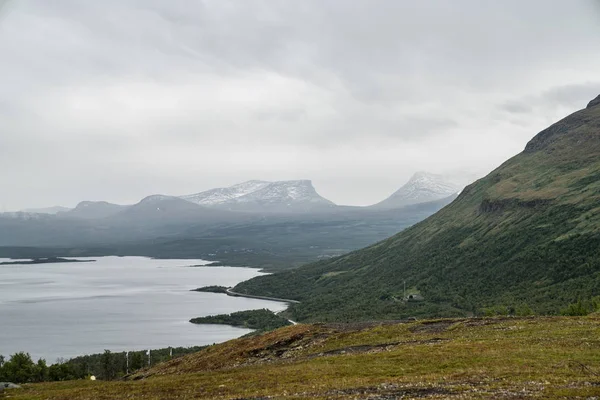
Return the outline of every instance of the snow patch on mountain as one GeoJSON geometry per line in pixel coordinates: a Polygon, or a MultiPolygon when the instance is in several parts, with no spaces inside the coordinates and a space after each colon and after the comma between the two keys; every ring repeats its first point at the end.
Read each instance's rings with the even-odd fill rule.
{"type": "Polygon", "coordinates": [[[432,174],[425,172],[416,172],[407,183],[385,200],[372,206],[375,208],[395,208],[415,204],[439,200],[450,196],[457,193],[461,188],[451,182],[441,175],[432,174]]]}
{"type": "Polygon", "coordinates": [[[182,196],[181,198],[197,204],[209,207],[215,207],[232,210],[247,211],[273,211],[277,212],[290,211],[309,211],[319,207],[332,207],[336,204],[318,195],[310,180],[277,181],[271,182],[254,180],[235,185],[227,188],[218,188],[192,195],[182,196]]]}
{"type": "Polygon", "coordinates": [[[255,180],[242,183],[230,187],[213,189],[199,193],[180,197],[183,199],[204,206],[214,206],[230,202],[242,197],[248,195],[269,185],[270,182],[255,180]]]}

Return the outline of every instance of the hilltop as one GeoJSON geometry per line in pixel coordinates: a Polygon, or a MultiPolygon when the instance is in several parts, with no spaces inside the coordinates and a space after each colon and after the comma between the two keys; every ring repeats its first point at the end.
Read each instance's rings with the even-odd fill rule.
{"type": "Polygon", "coordinates": [[[525,313],[530,312],[553,314],[579,298],[588,299],[600,293],[600,102],[597,98],[588,107],[569,116],[536,135],[522,153],[507,161],[487,176],[465,188],[456,200],[429,218],[382,242],[335,259],[309,265],[293,271],[253,279],[237,286],[236,292],[288,298],[302,301],[289,309],[289,318],[298,321],[354,320],[380,318],[384,319],[414,316],[452,316],[499,312],[525,313]],[[405,282],[409,293],[418,294],[423,301],[412,302],[403,300],[405,282]]]}
{"type": "Polygon", "coordinates": [[[591,398],[599,395],[598,374],[599,352],[591,350],[600,345],[600,321],[597,317],[571,318],[476,318],[411,322],[300,325],[287,327],[256,337],[239,339],[208,347],[198,352],[164,363],[130,376],[127,381],[109,382],[76,381],[29,385],[9,393],[13,400],[29,399],[68,400],[142,398],[150,400],[182,398],[189,399],[349,399],[444,398],[591,398]]]}

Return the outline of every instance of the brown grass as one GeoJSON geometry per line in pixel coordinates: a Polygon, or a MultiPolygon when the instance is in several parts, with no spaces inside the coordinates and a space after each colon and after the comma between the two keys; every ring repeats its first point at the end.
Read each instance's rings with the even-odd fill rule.
{"type": "Polygon", "coordinates": [[[10,393],[10,399],[165,399],[213,398],[217,399],[274,398],[403,398],[543,398],[574,397],[587,398],[600,395],[600,319],[596,317],[567,318],[563,317],[535,318],[463,319],[392,324],[367,328],[356,325],[350,329],[323,325],[303,325],[284,328],[259,337],[231,341],[156,367],[137,375],[135,380],[119,382],[96,382],[82,381],[33,385],[10,393]]]}

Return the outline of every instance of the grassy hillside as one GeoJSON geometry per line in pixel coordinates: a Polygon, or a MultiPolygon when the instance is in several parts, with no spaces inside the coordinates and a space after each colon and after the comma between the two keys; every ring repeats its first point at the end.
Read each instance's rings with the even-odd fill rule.
{"type": "Polygon", "coordinates": [[[384,323],[299,325],[285,328],[254,338],[243,338],[207,348],[199,352],[160,365],[119,382],[79,381],[29,385],[9,393],[13,400],[155,399],[308,399],[319,399],[470,398],[591,398],[599,396],[600,352],[594,350],[600,346],[600,320],[596,317],[562,318],[536,318],[506,318],[439,320],[406,323],[384,323]]]}
{"type": "Polygon", "coordinates": [[[296,270],[259,278],[240,284],[234,291],[300,300],[301,304],[293,305],[289,312],[291,319],[303,321],[355,320],[376,318],[389,319],[411,316],[451,316],[482,312],[493,307],[516,313],[556,313],[560,308],[581,298],[586,299],[600,294],[600,103],[589,107],[566,118],[540,133],[528,144],[524,152],[509,160],[486,177],[467,187],[454,202],[426,220],[383,242],[332,260],[306,266],[296,270]],[[424,302],[403,302],[404,282],[410,291],[421,293],[424,302]]]}

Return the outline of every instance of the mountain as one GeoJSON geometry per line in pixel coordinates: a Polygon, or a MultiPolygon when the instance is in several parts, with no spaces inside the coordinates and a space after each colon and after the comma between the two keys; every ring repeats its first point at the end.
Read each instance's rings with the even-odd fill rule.
{"type": "Polygon", "coordinates": [[[307,212],[331,209],[336,206],[332,202],[322,197],[317,193],[310,180],[294,180],[273,182],[259,181],[248,181],[231,187],[214,189],[192,195],[182,196],[181,198],[199,205],[234,211],[259,212],[307,212]]]}
{"type": "MultiPolygon", "coordinates": [[[[75,243],[87,237],[88,230],[87,228],[88,220],[62,217],[62,212],[57,215],[17,212],[19,213],[4,213],[0,214],[0,246],[50,246],[66,242],[75,243]]],[[[6,256],[21,258],[15,252],[14,256],[9,252],[6,256]]]]}
{"type": "Polygon", "coordinates": [[[457,193],[460,189],[455,185],[447,181],[443,176],[422,172],[416,172],[407,183],[389,197],[381,202],[370,207],[380,209],[389,209],[401,207],[409,205],[433,201],[445,198],[457,193]]]}
{"type": "Polygon", "coordinates": [[[302,321],[322,320],[393,319],[410,316],[444,316],[489,313],[534,313],[552,314],[578,299],[589,299],[600,294],[600,97],[589,103],[587,108],[570,115],[536,135],[520,154],[507,161],[487,176],[466,187],[456,200],[431,217],[382,242],[335,259],[305,266],[295,270],[254,279],[238,285],[234,291],[299,300],[288,312],[291,319],[302,321]],[[405,301],[404,285],[413,298],[421,301],[405,301]]]}
{"type": "Polygon", "coordinates": [[[42,208],[38,208],[26,209],[22,211],[25,213],[43,214],[47,214],[54,215],[63,212],[67,212],[71,210],[71,208],[64,207],[60,206],[55,206],[53,207],[42,208]]]}
{"type": "Polygon", "coordinates": [[[128,207],[110,203],[103,201],[82,201],[75,208],[61,215],[65,216],[84,219],[102,219],[114,215],[128,207]]]}
{"type": "Polygon", "coordinates": [[[272,183],[265,181],[254,180],[223,188],[218,188],[191,195],[183,196],[181,198],[188,201],[204,206],[208,207],[234,203],[240,198],[250,194],[267,186],[272,183]]]}
{"type": "MultiPolygon", "coordinates": [[[[6,247],[0,250],[5,256],[11,257],[15,254],[27,257],[28,250],[36,255],[47,253],[50,257],[56,254],[70,255],[72,249],[79,254],[98,255],[108,255],[123,254],[161,256],[153,251],[156,241],[164,241],[175,236],[181,239],[188,239],[187,231],[193,228],[202,230],[217,225],[226,226],[233,221],[244,222],[249,219],[245,214],[209,209],[172,196],[153,195],[145,198],[138,203],[131,206],[121,206],[103,202],[84,202],[71,212],[55,215],[20,213],[10,213],[0,214],[0,247],[6,247]],[[146,244],[139,253],[140,243],[146,244]],[[64,249],[59,254],[56,249],[64,249]],[[132,248],[135,253],[129,253],[132,248]]],[[[186,249],[192,252],[198,249],[186,249]]]]}
{"type": "Polygon", "coordinates": [[[204,222],[208,219],[213,220],[225,219],[231,214],[223,211],[217,211],[206,208],[174,196],[158,195],[152,195],[146,197],[136,204],[126,208],[111,216],[110,220],[118,224],[137,224],[143,226],[149,224],[162,223],[172,225],[181,225],[181,229],[184,229],[186,225],[192,225],[198,222],[204,222]]]}
{"type": "Polygon", "coordinates": [[[331,212],[321,211],[317,213],[243,213],[203,207],[178,198],[166,196],[152,196],[109,217],[101,219],[87,219],[37,214],[0,214],[0,257],[28,258],[33,257],[123,255],[181,258],[200,258],[219,261],[228,265],[241,266],[256,265],[271,271],[294,267],[321,259],[328,259],[364,247],[388,237],[428,217],[452,201],[453,197],[433,202],[419,204],[391,210],[375,210],[358,207],[335,208],[331,212]]]}

